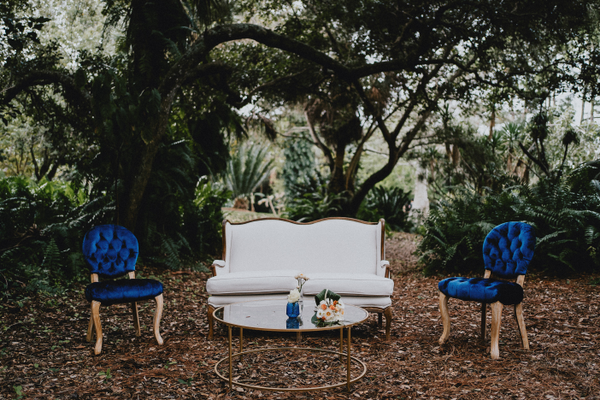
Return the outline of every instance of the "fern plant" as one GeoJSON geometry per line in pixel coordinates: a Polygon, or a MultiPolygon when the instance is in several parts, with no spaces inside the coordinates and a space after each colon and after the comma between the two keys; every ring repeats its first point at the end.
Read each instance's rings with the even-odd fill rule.
{"type": "Polygon", "coordinates": [[[385,218],[386,227],[394,231],[406,231],[410,230],[410,225],[408,219],[408,215],[413,194],[405,192],[399,187],[388,188],[381,186],[377,186],[372,189],[363,203],[356,217],[361,219],[375,222],[381,218],[385,218]]]}
{"type": "Polygon", "coordinates": [[[268,148],[255,145],[247,145],[243,144],[239,149],[237,153],[229,160],[224,178],[225,186],[231,191],[234,198],[244,198],[249,199],[252,194],[258,187],[268,176],[273,164],[273,159],[267,159],[268,153],[268,148]]]}
{"type": "MultiPolygon", "coordinates": [[[[600,258],[598,252],[600,245],[600,191],[594,191],[594,179],[589,180],[587,185],[577,184],[578,180],[570,175],[560,182],[543,180],[532,186],[517,186],[506,188],[500,194],[487,193],[481,194],[467,188],[455,188],[449,198],[433,205],[425,225],[426,234],[418,249],[425,273],[459,271],[463,273],[480,271],[482,267],[482,244],[486,235],[494,226],[507,221],[518,221],[527,222],[535,228],[537,239],[536,250],[530,268],[537,271],[558,274],[573,272],[596,271],[600,270],[600,258]]],[[[582,173],[576,170],[574,174],[582,173]]]]}

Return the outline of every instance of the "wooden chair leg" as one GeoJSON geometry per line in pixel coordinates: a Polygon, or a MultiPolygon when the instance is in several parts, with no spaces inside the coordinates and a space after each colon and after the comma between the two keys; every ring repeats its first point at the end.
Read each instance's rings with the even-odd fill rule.
{"type": "Polygon", "coordinates": [[[131,306],[133,317],[134,327],[136,336],[141,336],[141,332],[140,328],[139,317],[138,311],[137,302],[133,302],[132,304],[131,302],[131,306]]]}
{"type": "Polygon", "coordinates": [[[153,324],[153,329],[154,335],[158,344],[162,345],[164,342],[160,334],[160,322],[162,317],[163,305],[163,293],[155,297],[156,307],[153,324]]]}
{"type": "Polygon", "coordinates": [[[93,318],[91,314],[90,313],[90,318],[87,331],[86,340],[87,342],[91,342],[93,338],[93,326],[94,328],[93,318]]]}
{"type": "Polygon", "coordinates": [[[523,309],[522,302],[514,306],[515,317],[517,321],[518,326],[522,344],[522,348],[529,351],[529,345],[526,328],[523,316],[523,309]]]}
{"type": "Polygon", "coordinates": [[[384,312],[386,319],[386,341],[390,341],[391,329],[392,313],[392,309],[393,308],[389,307],[384,310],[384,312]]]}
{"type": "Polygon", "coordinates": [[[491,359],[499,359],[499,337],[501,322],[502,311],[503,307],[502,303],[498,301],[491,305],[492,312],[491,335],[491,359]]]}
{"type": "Polygon", "coordinates": [[[486,317],[487,303],[482,303],[481,308],[481,342],[485,344],[486,332],[486,317]]]}
{"type": "Polygon", "coordinates": [[[443,331],[442,335],[439,340],[439,345],[443,345],[448,338],[450,334],[450,320],[448,310],[448,298],[445,294],[440,292],[439,301],[439,307],[441,315],[443,326],[443,331]]]}
{"type": "Polygon", "coordinates": [[[209,304],[207,306],[207,319],[209,327],[209,331],[208,338],[210,340],[214,339],[213,338],[214,331],[213,326],[213,317],[214,307],[209,304]]]}
{"type": "Polygon", "coordinates": [[[102,334],[102,330],[99,315],[99,311],[101,303],[97,301],[92,301],[91,308],[93,324],[95,328],[96,334],[96,342],[94,350],[95,355],[101,354],[103,339],[102,334]]]}

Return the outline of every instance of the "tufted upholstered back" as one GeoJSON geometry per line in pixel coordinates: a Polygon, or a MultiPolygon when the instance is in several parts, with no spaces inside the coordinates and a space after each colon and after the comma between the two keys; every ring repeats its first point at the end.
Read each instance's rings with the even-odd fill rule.
{"type": "Polygon", "coordinates": [[[121,276],[130,271],[134,272],[139,250],[138,242],[135,236],[130,231],[123,227],[118,225],[99,225],[87,232],[84,239],[82,248],[84,257],[87,263],[91,273],[96,273],[104,277],[113,278],[121,276]]]}
{"type": "Polygon", "coordinates": [[[534,253],[536,239],[534,228],[525,223],[517,222],[507,222],[497,226],[486,236],[483,246],[483,254],[485,269],[491,270],[494,274],[502,278],[511,279],[517,276],[526,274],[528,265],[532,258],[534,253]]]}

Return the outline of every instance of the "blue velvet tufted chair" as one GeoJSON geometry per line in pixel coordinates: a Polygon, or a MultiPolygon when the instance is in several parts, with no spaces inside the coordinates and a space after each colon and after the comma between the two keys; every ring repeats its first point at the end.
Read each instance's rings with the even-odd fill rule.
{"type": "Polygon", "coordinates": [[[131,303],[135,329],[137,337],[141,335],[137,306],[137,302],[154,298],[156,303],[156,308],[153,327],[154,335],[159,345],[164,344],[159,329],[163,306],[163,285],[159,281],[148,279],[135,279],[135,267],[139,250],[137,238],[131,232],[122,226],[114,225],[99,225],[87,232],[83,241],[83,253],[91,274],[91,283],[86,287],[85,292],[86,299],[91,303],[91,319],[88,327],[87,338],[88,343],[92,340],[92,328],[95,327],[96,336],[95,355],[100,354],[102,347],[102,330],[99,315],[100,305],[108,306],[115,304],[131,303]],[[130,279],[113,280],[126,274],[130,279]],[[110,280],[99,281],[99,277],[110,280]]]}
{"type": "Polygon", "coordinates": [[[448,339],[450,332],[450,320],[448,312],[448,297],[456,298],[461,300],[478,302],[482,303],[481,330],[482,340],[485,340],[486,318],[486,304],[491,304],[492,315],[491,330],[491,359],[499,359],[499,350],[498,346],[501,316],[503,305],[513,305],[523,348],[527,350],[529,346],[523,315],[522,301],[524,296],[523,287],[524,280],[528,265],[532,258],[534,253],[536,239],[534,230],[529,224],[518,222],[506,222],[496,227],[486,236],[483,246],[483,254],[485,270],[484,278],[472,278],[454,277],[445,279],[439,282],[438,286],[440,291],[439,305],[443,323],[443,334],[439,340],[440,346],[448,339]]]}

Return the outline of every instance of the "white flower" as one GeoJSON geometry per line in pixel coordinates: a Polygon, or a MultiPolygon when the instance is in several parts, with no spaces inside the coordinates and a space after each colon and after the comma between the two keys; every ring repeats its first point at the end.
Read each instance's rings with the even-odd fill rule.
{"type": "Polygon", "coordinates": [[[296,274],[295,279],[301,279],[305,281],[309,280],[309,278],[303,274],[301,273],[297,275],[296,274]]]}
{"type": "Polygon", "coordinates": [[[298,289],[294,289],[292,290],[291,290],[288,296],[288,302],[293,303],[297,302],[300,298],[300,293],[298,289]]]}

